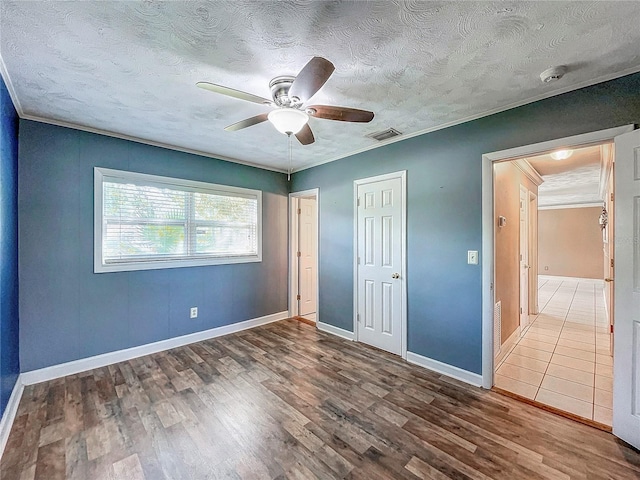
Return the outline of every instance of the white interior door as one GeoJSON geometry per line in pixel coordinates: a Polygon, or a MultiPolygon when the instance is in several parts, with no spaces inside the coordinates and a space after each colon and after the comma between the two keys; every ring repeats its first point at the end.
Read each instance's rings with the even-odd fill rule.
{"type": "Polygon", "coordinates": [[[299,248],[298,276],[299,288],[299,315],[305,317],[311,317],[310,319],[315,320],[317,296],[317,277],[316,273],[317,263],[317,211],[315,198],[299,198],[299,238],[298,242],[299,248]]]}
{"type": "Polygon", "coordinates": [[[520,227],[519,236],[519,243],[520,287],[520,323],[521,331],[528,326],[529,322],[529,253],[528,241],[529,237],[529,221],[528,217],[529,193],[527,189],[520,185],[520,206],[519,223],[520,227]]]}
{"type": "Polygon", "coordinates": [[[614,239],[616,256],[614,294],[615,327],[613,406],[613,433],[636,448],[640,448],[640,129],[615,137],[615,232],[614,239]]]}
{"type": "Polygon", "coordinates": [[[403,305],[402,284],[405,280],[402,262],[403,216],[403,194],[401,177],[358,184],[357,233],[357,300],[358,340],[398,355],[402,354],[403,305]]]}

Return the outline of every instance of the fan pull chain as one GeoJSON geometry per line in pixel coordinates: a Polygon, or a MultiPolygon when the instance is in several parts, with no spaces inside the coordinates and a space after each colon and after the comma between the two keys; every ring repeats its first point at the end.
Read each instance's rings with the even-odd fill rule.
{"type": "Polygon", "coordinates": [[[291,133],[287,133],[288,137],[289,145],[288,143],[289,159],[288,177],[288,181],[290,181],[292,168],[292,144],[291,133]]]}

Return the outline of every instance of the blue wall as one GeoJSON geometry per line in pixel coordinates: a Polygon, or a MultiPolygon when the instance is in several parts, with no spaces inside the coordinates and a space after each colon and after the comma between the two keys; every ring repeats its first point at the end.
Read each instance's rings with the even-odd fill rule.
{"type": "Polygon", "coordinates": [[[20,120],[19,216],[20,300],[20,355],[22,370],[26,371],[161,340],[287,310],[287,205],[288,183],[283,174],[80,131],[24,120],[20,120]],[[258,263],[97,274],[93,273],[93,166],[119,169],[263,190],[263,261],[258,263]],[[189,319],[190,306],[199,306],[198,319],[189,319]]]}
{"type": "Polygon", "coordinates": [[[0,418],[5,409],[20,370],[19,358],[18,323],[18,210],[17,206],[18,192],[18,117],[4,82],[0,77],[0,418]]]}
{"type": "Polygon", "coordinates": [[[482,292],[481,265],[467,265],[467,250],[482,250],[481,208],[481,156],[485,153],[632,123],[640,122],[640,73],[541,101],[460,125],[409,139],[300,172],[293,175],[292,192],[320,187],[320,209],[319,320],[353,332],[353,180],[401,170],[407,170],[408,223],[407,228],[408,346],[409,351],[477,373],[481,373],[481,296],[482,292]]]}

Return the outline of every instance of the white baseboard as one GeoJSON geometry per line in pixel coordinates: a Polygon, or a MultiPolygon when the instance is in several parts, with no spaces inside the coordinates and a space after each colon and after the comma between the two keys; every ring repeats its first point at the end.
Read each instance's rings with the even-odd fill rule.
{"type": "Polygon", "coordinates": [[[201,341],[234,333],[288,318],[289,316],[287,310],[269,315],[232,324],[152,343],[77,360],[36,370],[25,372],[21,374],[23,385],[30,385],[70,375],[120,362],[201,341]]]}
{"type": "Polygon", "coordinates": [[[354,333],[329,324],[319,322],[316,323],[318,329],[324,332],[332,334],[338,336],[347,340],[354,341],[355,337],[354,333]]]}
{"type": "Polygon", "coordinates": [[[592,282],[598,284],[604,284],[604,278],[596,278],[576,277],[570,276],[550,275],[538,274],[539,279],[550,280],[560,280],[571,281],[588,282],[592,282]]]}
{"type": "Polygon", "coordinates": [[[457,367],[434,360],[412,352],[407,352],[407,362],[420,366],[438,373],[440,373],[472,385],[480,387],[482,386],[482,376],[457,367]]]}
{"type": "Polygon", "coordinates": [[[520,339],[521,331],[521,327],[519,324],[516,329],[505,342],[501,345],[499,354],[496,357],[494,361],[497,366],[506,356],[506,355],[510,353],[516,342],[520,339]]]}
{"type": "Polygon", "coordinates": [[[1,459],[11,430],[11,429],[14,422],[25,385],[20,374],[17,379],[5,410],[0,421],[0,457],[1,459]]]}

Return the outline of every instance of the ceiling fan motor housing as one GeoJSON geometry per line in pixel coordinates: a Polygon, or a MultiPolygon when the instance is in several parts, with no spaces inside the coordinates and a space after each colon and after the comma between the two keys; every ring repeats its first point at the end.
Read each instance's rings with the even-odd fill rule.
{"type": "Polygon", "coordinates": [[[292,76],[278,76],[270,81],[269,85],[274,102],[279,106],[291,107],[299,105],[301,103],[299,98],[289,98],[289,90],[296,77],[292,76]]]}

